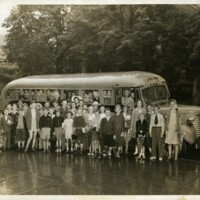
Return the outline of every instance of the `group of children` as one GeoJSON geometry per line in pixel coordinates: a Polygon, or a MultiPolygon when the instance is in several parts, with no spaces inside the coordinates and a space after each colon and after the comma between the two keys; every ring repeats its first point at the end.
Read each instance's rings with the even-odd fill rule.
{"type": "Polygon", "coordinates": [[[48,101],[43,107],[39,106],[35,102],[31,102],[29,107],[26,103],[22,106],[15,104],[7,106],[0,116],[0,145],[1,149],[9,149],[17,145],[18,151],[22,150],[26,153],[32,145],[32,151],[40,149],[46,152],[53,151],[55,146],[56,153],[60,153],[64,151],[67,153],[77,152],[81,154],[85,153],[89,156],[96,157],[111,157],[120,158],[122,154],[128,154],[130,150],[130,144],[134,145],[134,155],[141,159],[146,159],[145,149],[151,153],[150,160],[155,160],[157,155],[160,162],[163,158],[163,146],[162,148],[164,133],[166,136],[165,143],[169,144],[169,154],[168,161],[172,158],[171,148],[175,144],[175,161],[178,157],[178,147],[179,141],[178,139],[179,125],[178,113],[175,100],[170,102],[170,107],[166,122],[163,115],[159,113],[159,106],[148,105],[146,109],[142,105],[142,101],[138,99],[136,107],[130,107],[134,103],[127,98],[123,100],[123,105],[116,105],[113,114],[109,108],[102,105],[95,101],[92,105],[88,106],[76,99],[69,105],[66,99],[62,101],[61,105],[55,104],[51,105],[48,101]],[[129,104],[125,104],[128,99],[129,104]]]}

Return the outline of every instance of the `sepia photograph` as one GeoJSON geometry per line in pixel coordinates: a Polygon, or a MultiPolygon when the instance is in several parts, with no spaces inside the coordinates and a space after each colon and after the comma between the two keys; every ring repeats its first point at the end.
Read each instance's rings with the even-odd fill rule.
{"type": "Polygon", "coordinates": [[[179,4],[112,3],[82,3],[55,2],[50,4],[31,1],[25,3],[1,0],[0,5],[0,195],[5,195],[11,197],[16,195],[45,198],[54,196],[64,198],[69,197],[77,199],[87,198],[96,199],[122,198],[137,199],[159,199],[194,200],[199,199],[200,189],[200,4],[179,4]]]}

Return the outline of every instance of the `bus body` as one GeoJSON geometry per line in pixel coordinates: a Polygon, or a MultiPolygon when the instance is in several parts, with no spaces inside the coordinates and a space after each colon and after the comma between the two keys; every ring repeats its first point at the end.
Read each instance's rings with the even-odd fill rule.
{"type": "MultiPolygon", "coordinates": [[[[101,73],[79,74],[53,75],[49,75],[31,76],[15,80],[7,84],[2,91],[1,95],[0,110],[4,109],[7,104],[10,103],[16,102],[20,99],[24,102],[30,102],[31,100],[30,95],[32,91],[42,91],[43,95],[32,95],[37,103],[38,102],[43,103],[47,101],[47,97],[46,92],[52,90],[56,90],[60,93],[61,99],[66,99],[71,100],[72,94],[84,98],[84,95],[90,95],[94,91],[98,91],[100,99],[100,104],[108,106],[113,106],[121,103],[121,99],[123,95],[125,90],[130,90],[134,95],[135,103],[139,99],[141,99],[145,107],[148,104],[159,104],[161,108],[161,111],[164,115],[169,109],[168,103],[170,95],[168,89],[165,79],[158,75],[153,73],[137,71],[133,71],[131,72],[123,72],[101,73]],[[22,91],[23,95],[19,93],[22,91]],[[23,96],[23,99],[20,98],[23,96]]],[[[185,122],[190,118],[194,118],[194,126],[197,131],[197,136],[200,136],[200,107],[187,105],[179,105],[179,111],[183,120],[185,122]]]]}
{"type": "MultiPolygon", "coordinates": [[[[8,103],[19,100],[19,94],[20,90],[41,90],[45,91],[54,89],[59,91],[61,95],[61,98],[65,98],[64,93],[68,91],[76,91],[76,95],[81,96],[83,95],[84,91],[90,91],[97,90],[100,96],[100,104],[105,104],[103,97],[104,91],[110,91],[111,97],[111,102],[106,104],[111,106],[121,102],[116,99],[122,96],[125,89],[132,89],[134,92],[135,100],[140,99],[145,103],[167,103],[168,101],[169,94],[166,82],[163,78],[155,74],[144,72],[115,72],[111,73],[94,73],[89,74],[57,75],[32,76],[18,79],[8,83],[2,91],[1,96],[1,109],[5,107],[8,103]],[[162,97],[156,97],[156,90],[160,90],[162,97]]],[[[29,98],[23,101],[29,101],[29,98]]],[[[44,97],[44,103],[46,100],[44,97]]]]}

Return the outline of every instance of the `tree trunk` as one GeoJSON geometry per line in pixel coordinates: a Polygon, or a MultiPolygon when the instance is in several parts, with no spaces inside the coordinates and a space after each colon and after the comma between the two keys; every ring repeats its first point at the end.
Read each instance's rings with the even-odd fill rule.
{"type": "Polygon", "coordinates": [[[59,56],[56,60],[56,73],[58,74],[62,74],[63,69],[62,66],[61,58],[59,56]]]}
{"type": "Polygon", "coordinates": [[[195,105],[199,105],[200,101],[200,97],[198,93],[197,92],[197,77],[195,77],[193,81],[193,85],[192,96],[193,104],[195,105]]]}
{"type": "Polygon", "coordinates": [[[87,73],[87,68],[85,63],[82,63],[81,68],[81,73],[87,73]]]}
{"type": "Polygon", "coordinates": [[[193,84],[193,89],[192,96],[194,97],[197,93],[197,77],[194,77],[193,84]]]}

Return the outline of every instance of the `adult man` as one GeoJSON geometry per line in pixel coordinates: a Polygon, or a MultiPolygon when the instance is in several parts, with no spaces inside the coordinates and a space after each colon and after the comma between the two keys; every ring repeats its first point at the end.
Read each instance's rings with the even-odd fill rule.
{"type": "Polygon", "coordinates": [[[158,105],[154,106],[154,114],[152,114],[150,123],[149,132],[149,133],[152,138],[152,157],[149,159],[154,160],[156,159],[156,150],[158,147],[158,151],[159,161],[162,161],[163,159],[162,143],[162,139],[164,135],[164,119],[163,115],[159,113],[159,109],[160,109],[158,105]]]}
{"type": "Polygon", "coordinates": [[[39,129],[39,122],[40,114],[38,110],[36,108],[36,104],[35,102],[31,102],[30,107],[27,112],[25,116],[27,127],[29,131],[29,136],[26,146],[25,152],[27,152],[30,144],[31,140],[33,140],[32,143],[32,150],[35,151],[34,146],[35,148],[36,136],[39,129]]]}

